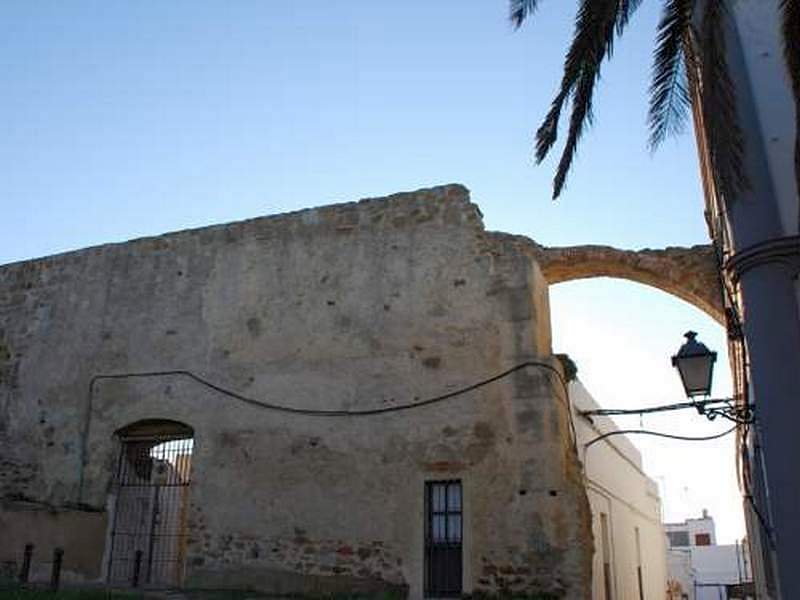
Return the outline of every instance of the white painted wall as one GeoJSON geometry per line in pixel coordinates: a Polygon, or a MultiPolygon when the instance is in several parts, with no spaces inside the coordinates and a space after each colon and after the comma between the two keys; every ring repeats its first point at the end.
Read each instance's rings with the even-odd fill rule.
{"type": "Polygon", "coordinates": [[[694,593],[694,582],[695,580],[691,560],[691,551],[687,548],[685,549],[668,549],[667,554],[667,558],[668,580],[674,585],[680,586],[672,588],[673,596],[668,596],[668,600],[682,600],[685,594],[688,600],[695,600],[694,593]]]}
{"type": "Polygon", "coordinates": [[[743,555],[741,546],[733,545],[723,545],[719,546],[692,547],[690,551],[696,584],[696,593],[695,600],[718,600],[720,596],[720,591],[724,592],[724,585],[717,586],[713,584],[729,584],[738,583],[750,579],[749,560],[743,555]]]}
{"type": "Polygon", "coordinates": [[[585,451],[585,444],[602,433],[619,429],[611,419],[604,417],[592,417],[593,423],[578,414],[581,411],[599,408],[582,384],[576,381],[570,384],[570,393],[574,411],[577,441],[586,472],[588,494],[592,512],[595,549],[593,564],[593,600],[607,600],[604,587],[604,548],[600,515],[606,515],[608,526],[608,558],[611,569],[611,591],[613,600],[639,600],[639,593],[637,567],[641,564],[644,596],[646,600],[662,600],[666,593],[666,542],[661,520],[661,504],[656,483],[647,476],[642,469],[641,454],[624,435],[613,436],[595,444],[585,451]],[[639,541],[637,550],[637,529],[639,541]]]}
{"type": "Polygon", "coordinates": [[[668,549],[667,563],[669,579],[680,583],[689,600],[718,600],[727,597],[725,584],[741,583],[752,579],[752,571],[747,545],[715,545],[715,527],[713,519],[704,512],[703,517],[690,519],[680,523],[665,523],[665,531],[686,531],[689,535],[690,544],[686,546],[673,546],[668,549]],[[713,545],[699,546],[695,544],[695,536],[699,533],[708,533],[713,545]]]}

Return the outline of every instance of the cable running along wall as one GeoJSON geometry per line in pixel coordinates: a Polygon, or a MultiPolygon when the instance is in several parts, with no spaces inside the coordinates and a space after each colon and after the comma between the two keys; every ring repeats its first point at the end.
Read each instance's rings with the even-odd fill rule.
{"type": "Polygon", "coordinates": [[[479,389],[506,378],[516,372],[529,367],[542,369],[555,376],[564,392],[563,398],[556,395],[567,411],[573,447],[577,453],[575,428],[572,419],[572,413],[567,382],[561,372],[550,363],[539,361],[524,361],[498,374],[462,388],[422,400],[398,405],[358,410],[335,410],[300,408],[272,403],[249,397],[216,384],[188,370],[173,370],[103,374],[94,375],[90,380],[82,433],[78,495],[78,505],[83,504],[83,495],[91,419],[96,384],[101,381],[143,378],[172,377],[185,377],[228,398],[262,409],[312,417],[365,417],[416,409],[443,402],[479,389]]]}

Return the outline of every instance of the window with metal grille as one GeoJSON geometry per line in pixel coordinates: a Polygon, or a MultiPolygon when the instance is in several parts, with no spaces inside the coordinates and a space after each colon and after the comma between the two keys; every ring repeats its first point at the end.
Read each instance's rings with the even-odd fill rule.
{"type": "Polygon", "coordinates": [[[690,544],[689,532],[685,530],[679,530],[677,531],[668,531],[667,534],[669,541],[670,547],[688,547],[690,544]]]}
{"type": "Polygon", "coordinates": [[[462,593],[463,553],[462,549],[463,527],[463,503],[461,482],[457,480],[427,482],[425,489],[425,593],[426,597],[458,596],[462,593]]]}

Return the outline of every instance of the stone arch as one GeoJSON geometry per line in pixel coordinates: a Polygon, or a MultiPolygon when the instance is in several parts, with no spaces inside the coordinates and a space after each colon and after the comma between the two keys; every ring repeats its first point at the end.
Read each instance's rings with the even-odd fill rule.
{"type": "Polygon", "coordinates": [[[645,249],[637,251],[617,249],[609,246],[589,245],[566,247],[546,247],[536,244],[535,254],[545,279],[551,284],[592,277],[609,277],[625,279],[651,286],[676,296],[702,310],[724,326],[725,318],[718,264],[713,246],[701,245],[690,247],[670,247],[658,250],[645,249]]]}
{"type": "Polygon", "coordinates": [[[193,437],[194,431],[192,427],[182,422],[166,419],[144,419],[129,424],[119,429],[115,432],[118,437],[174,437],[178,438],[185,437],[193,437]]]}

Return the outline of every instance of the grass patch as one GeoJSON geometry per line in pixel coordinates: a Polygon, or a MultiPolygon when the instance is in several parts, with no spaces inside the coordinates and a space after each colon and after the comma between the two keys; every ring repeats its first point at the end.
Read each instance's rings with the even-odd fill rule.
{"type": "Polygon", "coordinates": [[[190,600],[250,600],[258,598],[267,598],[267,596],[254,592],[238,590],[180,590],[184,597],[190,600]]]}
{"type": "Polygon", "coordinates": [[[406,595],[392,591],[376,592],[372,593],[354,592],[350,593],[346,592],[296,594],[270,594],[253,590],[199,590],[185,589],[180,592],[189,600],[254,600],[258,599],[269,600],[405,600],[406,595]]]}
{"type": "Polygon", "coordinates": [[[60,590],[55,592],[47,590],[21,587],[17,586],[4,588],[0,586],[0,600],[142,600],[144,596],[137,594],[133,594],[103,590],[60,590]]]}

